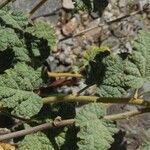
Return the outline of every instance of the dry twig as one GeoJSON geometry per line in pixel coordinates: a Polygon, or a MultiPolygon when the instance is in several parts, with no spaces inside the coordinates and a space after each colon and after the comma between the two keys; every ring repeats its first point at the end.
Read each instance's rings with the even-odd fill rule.
{"type": "MultiPolygon", "coordinates": [[[[28,129],[21,130],[19,131],[6,134],[0,136],[0,141],[8,140],[9,139],[16,138],[30,134],[35,133],[39,131],[40,131],[51,128],[56,128],[72,125],[75,123],[75,119],[61,120],[56,119],[56,120],[52,121],[54,122],[46,123],[42,124],[28,129]]],[[[150,109],[146,108],[138,110],[137,110],[121,113],[120,114],[108,115],[104,116],[104,119],[115,121],[114,120],[122,119],[126,119],[133,116],[145,113],[150,111],[150,109]]]]}

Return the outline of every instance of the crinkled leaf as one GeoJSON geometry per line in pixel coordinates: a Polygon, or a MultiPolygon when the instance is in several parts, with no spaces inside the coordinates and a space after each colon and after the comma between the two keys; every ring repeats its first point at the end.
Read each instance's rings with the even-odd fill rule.
{"type": "Polygon", "coordinates": [[[40,78],[40,74],[39,70],[37,71],[36,71],[32,68],[27,66],[24,64],[18,64],[12,69],[10,69],[0,76],[0,100],[2,103],[4,107],[12,108],[14,113],[18,115],[22,115],[30,117],[38,113],[40,110],[43,104],[42,103],[42,98],[39,97],[39,96],[32,92],[34,89],[39,88],[42,83],[42,79],[40,78]]]}
{"type": "Polygon", "coordinates": [[[22,42],[21,42],[16,34],[13,29],[9,28],[5,28],[1,26],[0,27],[0,38],[1,36],[0,41],[0,51],[3,51],[7,49],[8,48],[13,48],[11,47],[16,46],[21,47],[22,46],[22,42]]]}
{"type": "Polygon", "coordinates": [[[26,29],[27,30],[25,31],[30,33],[36,37],[40,38],[47,41],[48,42],[48,46],[50,47],[54,47],[56,43],[56,39],[54,30],[49,24],[42,21],[39,21],[35,23],[34,26],[30,27],[29,27],[26,29]]]}
{"type": "Polygon", "coordinates": [[[143,56],[140,56],[144,59],[141,59],[141,64],[139,64],[139,69],[141,65],[142,68],[142,64],[144,65],[144,69],[142,70],[141,68],[140,70],[143,75],[144,73],[144,75],[150,82],[150,66],[149,62],[150,58],[150,32],[148,31],[141,31],[137,38],[133,44],[135,51],[138,54],[143,56]]]}
{"type": "Polygon", "coordinates": [[[93,1],[89,0],[74,0],[76,8],[77,9],[87,11],[92,11],[93,9],[93,1]]]}
{"type": "Polygon", "coordinates": [[[59,134],[60,135],[55,138],[56,142],[59,146],[60,148],[65,142],[65,133],[63,132],[59,134]]]}
{"type": "MultiPolygon", "coordinates": [[[[32,67],[37,68],[41,66],[50,53],[50,46],[54,46],[55,42],[56,39],[54,35],[54,30],[46,23],[41,21],[32,25],[29,23],[27,18],[25,14],[20,11],[5,9],[7,10],[0,10],[0,19],[2,20],[0,23],[0,37],[1,35],[0,42],[0,51],[4,52],[2,51],[12,50],[12,54],[8,55],[8,59],[13,56],[12,65],[13,65],[18,62],[26,62],[29,66],[29,63],[32,67]],[[30,32],[25,32],[28,31],[30,32]]],[[[5,61],[7,67],[7,62],[4,60],[0,60],[3,62],[5,61]]]]}
{"type": "Polygon", "coordinates": [[[1,9],[0,12],[0,18],[4,23],[4,24],[8,26],[13,26],[11,27],[19,29],[21,30],[22,28],[23,27],[27,25],[28,24],[27,17],[23,12],[19,11],[13,11],[6,9],[8,10],[5,10],[1,9]]]}
{"type": "Polygon", "coordinates": [[[101,1],[103,0],[74,0],[76,9],[79,10],[91,12],[99,12],[100,16],[101,14],[105,8],[108,4],[108,1],[107,0],[101,1]]]}
{"type": "Polygon", "coordinates": [[[28,135],[26,135],[24,139],[19,143],[19,150],[54,150],[54,149],[50,141],[47,136],[43,133],[41,132],[39,132],[34,134],[28,135]]]}
{"type": "Polygon", "coordinates": [[[27,117],[31,117],[35,115],[39,112],[43,105],[42,98],[40,97],[36,94],[31,91],[32,92],[20,90],[18,89],[14,89],[6,87],[1,87],[0,85],[0,99],[1,103],[3,106],[4,107],[12,108],[13,109],[12,113],[18,115],[24,116],[27,117]]]}
{"type": "Polygon", "coordinates": [[[87,83],[94,84],[96,83],[98,86],[97,90],[97,94],[102,97],[120,97],[124,94],[126,94],[127,90],[132,88],[135,89],[140,88],[148,79],[149,81],[150,71],[150,67],[149,63],[150,55],[149,45],[150,41],[150,32],[142,31],[141,31],[134,43],[134,49],[132,53],[133,54],[115,54],[111,53],[106,55],[103,54],[105,53],[99,53],[99,54],[95,56],[95,62],[91,62],[89,66],[88,74],[86,78],[87,78],[87,83]]]}
{"type": "Polygon", "coordinates": [[[134,88],[135,89],[141,87],[144,83],[145,80],[143,75],[142,72],[145,69],[142,61],[144,61],[142,56],[140,54],[137,59],[136,57],[136,52],[134,55],[134,53],[130,56],[129,56],[126,58],[125,59],[118,55],[111,55],[105,58],[104,57],[103,63],[105,67],[105,73],[102,82],[99,86],[97,90],[97,92],[99,96],[112,97],[119,97],[126,93],[126,90],[130,88],[134,88]]]}
{"type": "Polygon", "coordinates": [[[41,74],[40,70],[37,70],[37,71],[23,63],[19,63],[17,64],[16,64],[14,68],[9,69],[5,71],[5,73],[0,76],[0,86],[3,87],[7,87],[11,88],[24,90],[29,91],[33,91],[33,90],[38,88],[42,85],[42,81],[41,74]]]}
{"type": "Polygon", "coordinates": [[[77,144],[79,148],[79,150],[87,150],[91,149],[94,150],[98,150],[100,149],[105,150],[109,149],[114,140],[112,136],[118,131],[115,125],[112,123],[108,121],[107,122],[103,119],[98,119],[102,117],[106,114],[106,110],[102,104],[98,104],[94,103],[92,104],[90,104],[83,106],[81,110],[77,113],[76,120],[76,126],[80,127],[80,131],[78,132],[77,137],[80,139],[78,143],[77,144]]]}
{"type": "Polygon", "coordinates": [[[101,52],[110,51],[109,47],[105,46],[100,47],[96,46],[92,46],[87,50],[86,50],[84,54],[82,59],[81,60],[81,66],[86,67],[88,65],[89,65],[90,62],[95,62],[95,60],[94,60],[97,54],[99,54],[101,52]]]}
{"type": "Polygon", "coordinates": [[[14,53],[15,61],[24,62],[31,62],[32,61],[30,56],[29,53],[29,52],[26,48],[22,47],[15,47],[14,45],[13,49],[14,53]]]}

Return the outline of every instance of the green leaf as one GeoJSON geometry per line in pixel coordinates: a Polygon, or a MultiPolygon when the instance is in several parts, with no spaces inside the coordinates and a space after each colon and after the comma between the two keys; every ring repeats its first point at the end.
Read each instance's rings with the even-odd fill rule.
{"type": "Polygon", "coordinates": [[[6,9],[8,10],[2,10],[4,9],[0,10],[0,18],[4,23],[6,26],[12,26],[13,28],[20,29],[21,31],[22,27],[23,27],[27,25],[28,24],[27,17],[25,14],[20,11],[13,11],[6,9]]]}
{"type": "Polygon", "coordinates": [[[99,14],[100,15],[101,15],[103,11],[108,4],[108,1],[106,0],[105,1],[99,0],[74,0],[75,6],[77,10],[87,11],[91,13],[92,12],[98,12],[99,14]]]}
{"type": "MultiPolygon", "coordinates": [[[[150,66],[149,62],[150,58],[150,32],[146,30],[144,30],[140,32],[140,33],[133,44],[136,54],[137,52],[139,55],[143,55],[140,57],[143,57],[143,60],[141,60],[141,63],[143,63],[144,67],[144,69],[140,71],[144,71],[142,72],[141,72],[150,82],[150,66]]],[[[142,65],[143,64],[139,64],[139,69],[141,65],[142,68],[142,65]]]]}
{"type": "Polygon", "coordinates": [[[47,136],[43,133],[42,132],[38,132],[38,133],[33,134],[25,136],[25,137],[19,144],[19,150],[54,150],[54,148],[53,148],[51,143],[47,136]]]}
{"type": "Polygon", "coordinates": [[[43,105],[42,99],[36,94],[32,92],[25,91],[17,89],[14,89],[6,87],[1,87],[0,85],[0,100],[3,107],[11,108],[13,109],[12,113],[18,115],[20,115],[26,117],[31,117],[35,115],[39,112],[43,105]]]}
{"type": "Polygon", "coordinates": [[[78,143],[77,144],[79,148],[79,150],[89,150],[89,149],[93,150],[97,150],[101,149],[104,150],[108,150],[113,142],[114,140],[112,136],[118,131],[115,125],[109,121],[103,120],[105,119],[99,119],[101,118],[106,114],[106,110],[104,106],[102,104],[98,104],[94,103],[93,104],[89,104],[82,107],[80,111],[77,113],[76,120],[76,126],[80,128],[80,130],[77,135],[78,138],[80,139],[78,143]]]}
{"type": "Polygon", "coordinates": [[[92,11],[93,9],[93,1],[89,0],[74,0],[76,9],[86,11],[92,11]]]}
{"type": "Polygon", "coordinates": [[[56,39],[54,30],[49,24],[42,21],[39,21],[35,23],[34,26],[30,27],[29,26],[26,30],[26,32],[32,33],[31,34],[40,39],[46,40],[48,42],[48,46],[52,48],[56,45],[56,39]]]}
{"type": "Polygon", "coordinates": [[[98,88],[97,89],[97,94],[102,97],[120,97],[124,94],[126,94],[128,89],[137,89],[141,87],[142,87],[145,82],[149,81],[150,77],[150,63],[149,65],[150,53],[149,47],[150,45],[150,32],[146,31],[141,31],[138,36],[133,45],[134,47],[132,54],[122,53],[124,54],[113,54],[115,53],[106,54],[105,52],[97,54],[94,59],[96,61],[90,63],[88,69],[86,79],[88,84],[97,84],[98,88]]]}
{"type": "Polygon", "coordinates": [[[134,88],[134,89],[139,88],[143,85],[145,80],[143,74],[141,74],[141,70],[142,72],[144,68],[143,61],[143,57],[140,55],[138,55],[138,59],[134,57],[136,57],[137,53],[134,53],[130,56],[129,56],[126,58],[125,59],[118,55],[111,55],[103,59],[103,63],[105,67],[105,72],[102,83],[99,86],[97,90],[98,95],[104,97],[120,97],[124,94],[125,94],[127,89],[134,88]],[[140,63],[141,67],[138,67],[140,63]]]}
{"type": "Polygon", "coordinates": [[[4,107],[12,108],[14,113],[18,115],[22,115],[26,116],[31,117],[38,113],[40,110],[43,104],[42,102],[42,98],[37,95],[38,94],[33,93],[33,90],[37,88],[39,88],[42,83],[42,79],[40,77],[40,72],[38,71],[34,71],[34,69],[24,64],[19,63],[12,69],[7,70],[5,73],[0,76],[0,100],[4,107]]]}
{"type": "Polygon", "coordinates": [[[21,47],[22,46],[22,42],[21,42],[16,34],[13,29],[9,28],[7,28],[0,26],[0,38],[1,36],[0,41],[0,51],[3,51],[7,49],[8,48],[13,48],[11,47],[15,46],[21,47]]]}
{"type": "MultiPolygon", "coordinates": [[[[7,10],[0,10],[0,15],[1,13],[0,19],[2,20],[0,23],[0,37],[1,35],[0,42],[0,52],[11,50],[12,50],[12,52],[8,57],[8,61],[11,56],[12,58],[12,54],[13,52],[13,59],[11,63],[13,65],[18,62],[25,62],[35,68],[39,68],[43,63],[50,53],[50,47],[55,45],[56,41],[53,28],[49,25],[46,23],[41,21],[36,23],[33,25],[30,24],[25,14],[20,11],[11,10],[5,9],[7,10]]],[[[4,62],[8,63],[4,60],[0,61],[4,62]]],[[[6,67],[10,65],[6,64],[6,67]]],[[[1,56],[3,54],[1,53],[0,53],[1,56]]]]}
{"type": "Polygon", "coordinates": [[[14,60],[18,62],[18,61],[21,62],[26,62],[27,63],[32,61],[31,56],[30,58],[29,52],[26,48],[22,47],[15,47],[14,45],[13,49],[14,55],[14,60]]]}
{"type": "Polygon", "coordinates": [[[100,54],[99,53],[107,51],[110,52],[110,51],[109,47],[105,46],[100,47],[96,46],[91,46],[90,48],[86,50],[84,54],[82,60],[81,58],[81,62],[80,66],[86,67],[87,66],[91,63],[89,62],[95,62],[95,59],[96,55],[100,54]]]}
{"type": "Polygon", "coordinates": [[[40,88],[38,87],[42,86],[43,80],[42,82],[41,74],[41,70],[35,70],[32,68],[23,63],[17,63],[14,67],[14,68],[9,69],[5,71],[5,73],[0,76],[0,86],[5,87],[3,86],[11,88],[24,90],[29,91],[33,91],[35,89],[40,88]]]}

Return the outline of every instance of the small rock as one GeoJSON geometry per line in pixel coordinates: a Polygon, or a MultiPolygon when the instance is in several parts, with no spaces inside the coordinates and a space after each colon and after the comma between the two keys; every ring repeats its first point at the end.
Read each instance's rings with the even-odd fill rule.
{"type": "Polygon", "coordinates": [[[119,0],[119,7],[125,7],[127,5],[127,1],[125,0],[119,0]]]}
{"type": "Polygon", "coordinates": [[[72,48],[68,47],[64,50],[64,54],[67,56],[69,56],[72,52],[71,53],[71,49],[72,48]]]}
{"type": "Polygon", "coordinates": [[[63,8],[68,9],[74,9],[74,2],[73,4],[72,0],[63,0],[62,3],[63,8]]]}
{"type": "Polygon", "coordinates": [[[71,19],[68,23],[63,26],[62,31],[65,36],[71,36],[76,29],[78,27],[79,23],[76,17],[75,17],[71,19]]]}
{"type": "Polygon", "coordinates": [[[51,51],[54,53],[58,52],[59,51],[58,47],[54,47],[51,51]]]}
{"type": "Polygon", "coordinates": [[[73,53],[78,56],[80,56],[82,54],[82,50],[81,47],[77,47],[73,49],[73,53]]]}
{"type": "Polygon", "coordinates": [[[59,59],[63,64],[65,62],[66,56],[64,53],[62,53],[58,56],[59,58],[59,59]]]}
{"type": "Polygon", "coordinates": [[[65,63],[67,63],[69,65],[73,64],[73,60],[70,58],[66,58],[65,63]]]}
{"type": "Polygon", "coordinates": [[[132,53],[132,47],[130,43],[131,42],[127,42],[125,45],[125,47],[128,51],[128,53],[132,53]]]}
{"type": "Polygon", "coordinates": [[[74,44],[74,42],[72,38],[71,38],[64,40],[63,43],[69,46],[73,46],[74,44]]]}
{"type": "Polygon", "coordinates": [[[70,68],[70,66],[67,67],[63,65],[59,65],[59,67],[58,65],[55,71],[58,72],[65,72],[69,70],[70,68]]]}
{"type": "Polygon", "coordinates": [[[93,28],[92,30],[89,31],[84,34],[84,37],[87,39],[91,39],[89,40],[93,39],[91,38],[96,39],[100,36],[101,32],[101,27],[95,28],[93,27],[95,27],[99,26],[100,22],[100,19],[95,19],[94,21],[90,22],[86,29],[88,29],[93,28]]]}

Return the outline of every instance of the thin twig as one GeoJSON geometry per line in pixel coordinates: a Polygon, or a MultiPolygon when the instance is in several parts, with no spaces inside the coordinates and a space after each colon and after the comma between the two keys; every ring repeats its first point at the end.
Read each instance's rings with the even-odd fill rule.
{"type": "Polygon", "coordinates": [[[140,105],[148,107],[150,107],[150,102],[148,101],[144,101],[144,99],[140,98],[132,98],[130,97],[126,98],[122,97],[122,98],[104,97],[92,96],[84,96],[68,95],[59,95],[55,96],[52,96],[43,98],[43,103],[46,104],[50,103],[67,102],[73,102],[88,103],[93,102],[110,103],[116,103],[120,104],[124,103],[127,104],[140,105]]]}
{"type": "Polygon", "coordinates": [[[8,3],[16,1],[17,0],[6,0],[0,4],[0,9],[6,6],[8,3]]]}
{"type": "Polygon", "coordinates": [[[29,12],[29,16],[33,15],[37,10],[38,9],[48,0],[42,0],[29,12]]]}
{"type": "Polygon", "coordinates": [[[52,72],[48,72],[48,76],[51,77],[72,77],[81,78],[83,76],[81,74],[75,73],[60,73],[52,72]]]}
{"type": "Polygon", "coordinates": [[[104,116],[104,120],[105,119],[113,121],[123,119],[129,119],[131,117],[141,114],[145,113],[150,112],[150,109],[148,108],[142,108],[144,109],[135,110],[122,113],[111,115],[104,116]]]}
{"type": "Polygon", "coordinates": [[[129,14],[124,15],[115,19],[108,22],[107,23],[107,24],[111,24],[115,22],[118,22],[123,19],[127,18],[131,16],[133,16],[142,12],[141,10],[137,10],[139,11],[135,11],[129,14]]]}
{"type": "MultiPolygon", "coordinates": [[[[35,133],[39,131],[40,131],[51,128],[57,128],[66,126],[71,125],[73,125],[75,123],[75,119],[70,119],[66,120],[57,120],[50,123],[45,123],[41,125],[36,126],[28,129],[21,130],[19,131],[6,134],[0,136],[0,141],[8,140],[9,139],[16,138],[30,134],[35,133]]],[[[113,115],[108,115],[104,116],[104,119],[109,120],[113,120],[111,121],[122,119],[126,119],[133,116],[145,113],[150,111],[150,109],[146,108],[143,109],[137,110],[136,110],[122,113],[113,115]]]]}
{"type": "Polygon", "coordinates": [[[0,136],[0,141],[8,140],[9,139],[16,138],[27,135],[32,133],[36,133],[36,132],[44,130],[49,128],[62,127],[67,125],[71,125],[73,124],[75,120],[73,119],[69,119],[67,120],[58,121],[54,122],[56,121],[49,123],[45,123],[41,125],[36,126],[31,128],[22,130],[16,132],[8,133],[10,134],[5,134],[0,136]]]}

